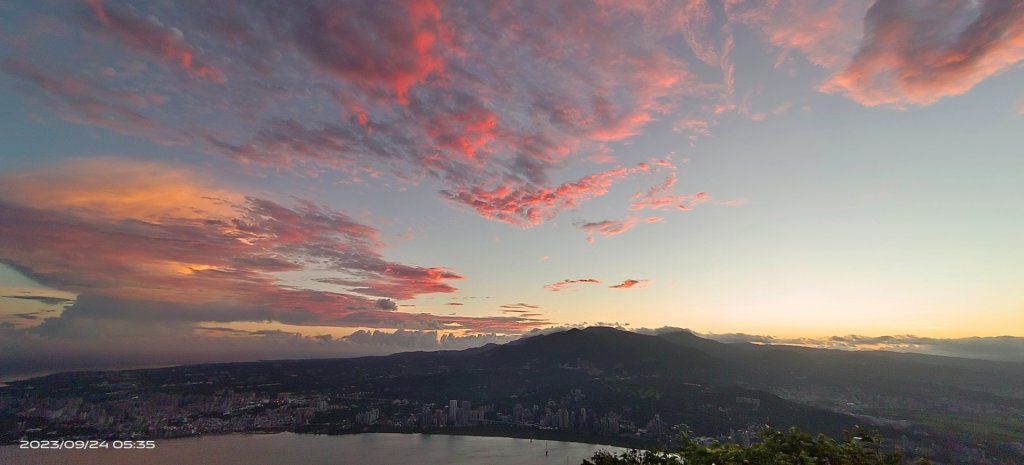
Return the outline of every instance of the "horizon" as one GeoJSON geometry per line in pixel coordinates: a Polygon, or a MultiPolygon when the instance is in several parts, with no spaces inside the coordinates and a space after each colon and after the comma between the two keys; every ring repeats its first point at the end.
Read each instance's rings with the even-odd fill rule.
{"type": "MultiPolygon", "coordinates": [[[[786,339],[738,333],[724,334],[703,334],[687,328],[671,327],[649,328],[630,328],[623,326],[598,324],[587,326],[566,326],[538,329],[513,337],[492,340],[471,346],[441,346],[441,335],[435,340],[439,344],[408,347],[390,346],[379,346],[380,351],[373,351],[365,353],[323,354],[313,357],[297,357],[222,359],[215,357],[207,360],[201,357],[193,359],[186,357],[176,361],[167,361],[159,363],[125,365],[120,362],[80,366],[73,368],[32,371],[13,371],[0,374],[0,385],[56,374],[76,372],[99,372],[145,370],[209,364],[310,360],[324,360],[383,356],[414,352],[459,351],[472,349],[492,344],[503,345],[533,337],[548,335],[574,330],[609,329],[649,336],[655,336],[683,332],[708,340],[725,344],[746,344],[855,352],[883,352],[911,354],[984,361],[1017,363],[1024,364],[1024,353],[1019,348],[1024,345],[1024,339],[1007,336],[984,338],[968,338],[956,340],[932,340],[910,336],[876,338],[853,335],[820,339],[786,339]],[[1014,339],[1001,345],[991,346],[992,340],[1014,339]]],[[[399,334],[406,330],[398,330],[399,334]]]]}
{"type": "Polygon", "coordinates": [[[849,350],[884,350],[1024,362],[1024,183],[1019,135],[1024,121],[1024,8],[1013,2],[951,2],[935,8],[909,1],[703,2],[676,4],[532,3],[518,6],[455,1],[252,4],[143,3],[93,0],[81,3],[0,2],[0,92],[8,110],[0,116],[5,141],[0,168],[0,379],[18,372],[288,358],[332,358],[484,345],[560,328],[607,324],[640,332],[675,326],[720,341],[790,344],[849,350]]]}

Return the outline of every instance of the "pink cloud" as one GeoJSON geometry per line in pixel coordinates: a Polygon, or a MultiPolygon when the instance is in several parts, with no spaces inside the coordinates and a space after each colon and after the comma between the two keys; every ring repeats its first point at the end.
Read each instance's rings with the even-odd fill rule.
{"type": "Polygon", "coordinates": [[[946,2],[935,4],[901,0],[876,2],[868,11],[864,21],[864,40],[859,50],[850,62],[820,87],[824,92],[839,93],[866,106],[888,105],[897,107],[931,104],[944,97],[964,94],[985,79],[1003,72],[1024,59],[1024,6],[1018,2],[946,2]]]}
{"type": "Polygon", "coordinates": [[[711,133],[710,129],[711,123],[710,121],[704,119],[692,118],[685,118],[677,121],[673,126],[673,131],[685,132],[689,133],[688,139],[690,140],[691,146],[694,146],[698,139],[704,137],[710,137],[711,133]]]}
{"type": "Polygon", "coordinates": [[[626,279],[622,283],[610,286],[608,287],[615,289],[620,289],[641,288],[646,287],[650,284],[650,280],[644,280],[626,279]]]}
{"type": "Polygon", "coordinates": [[[550,284],[544,286],[544,288],[550,291],[554,292],[558,292],[570,286],[577,284],[599,284],[602,282],[593,278],[587,278],[583,279],[573,279],[565,280],[550,284]]]}
{"type": "Polygon", "coordinates": [[[799,52],[810,62],[827,69],[834,69],[843,64],[854,52],[861,33],[860,21],[870,4],[870,0],[843,0],[831,1],[785,0],[773,2],[760,2],[752,0],[734,0],[726,3],[727,14],[731,21],[760,31],[772,45],[783,50],[776,59],[775,68],[780,67],[793,51],[799,52]]]}
{"type": "Polygon", "coordinates": [[[693,194],[676,194],[672,192],[677,182],[677,175],[673,172],[668,175],[663,182],[652,187],[647,192],[635,194],[630,204],[630,210],[641,210],[648,209],[652,210],[671,209],[686,211],[691,210],[698,205],[707,201],[709,197],[706,193],[700,192],[693,194]]]}
{"type": "MultiPolygon", "coordinates": [[[[206,5],[153,3],[123,7],[94,0],[85,8],[87,23],[98,33],[81,35],[84,45],[68,44],[68,54],[34,66],[58,77],[69,74],[49,69],[110,70],[90,76],[94,87],[134,89],[122,96],[94,89],[78,92],[61,85],[62,77],[35,86],[42,98],[60,101],[64,117],[106,126],[240,161],[251,171],[285,168],[298,175],[342,172],[358,183],[368,179],[436,185],[442,197],[467,206],[484,218],[522,226],[538,225],[607,192],[611,185],[624,179],[622,170],[592,167],[617,160],[616,148],[683,110],[689,117],[677,127],[705,137],[714,122],[714,107],[736,109],[732,50],[735,44],[726,9],[705,1],[642,4],[553,2],[530,4],[388,0],[327,3],[309,1],[206,5]],[[180,67],[186,73],[165,73],[145,62],[125,64],[116,49],[96,47],[97,37],[143,58],[180,67]],[[238,77],[217,86],[191,86],[195,78],[213,79],[218,75],[238,77]],[[126,99],[160,92],[166,102],[137,105],[126,99]],[[84,46],[102,49],[85,63],[84,46]],[[720,71],[702,77],[708,64],[720,71]]],[[[42,82],[36,74],[21,72],[20,80],[42,82]]]]}
{"type": "Polygon", "coordinates": [[[191,76],[216,82],[223,82],[225,78],[219,70],[202,63],[193,47],[185,40],[181,31],[164,25],[154,16],[143,18],[138,16],[131,10],[104,6],[103,0],[88,0],[87,3],[102,30],[126,47],[149,55],[161,60],[174,63],[191,76]]]}
{"type": "Polygon", "coordinates": [[[390,92],[395,100],[403,104],[409,103],[409,91],[432,76],[444,74],[446,66],[445,58],[441,54],[451,34],[443,22],[440,8],[434,1],[361,1],[324,4],[307,4],[297,8],[286,8],[279,12],[282,16],[280,21],[295,46],[313,62],[342,80],[355,83],[371,93],[383,90],[390,92]]]}
{"type": "Polygon", "coordinates": [[[576,207],[579,203],[587,199],[604,195],[614,183],[632,174],[649,170],[649,164],[641,163],[630,168],[618,167],[607,171],[586,176],[577,181],[564,183],[556,187],[530,187],[522,189],[509,182],[493,188],[477,187],[443,192],[449,199],[468,205],[484,217],[526,227],[537,225],[553,217],[560,211],[576,207]]]}

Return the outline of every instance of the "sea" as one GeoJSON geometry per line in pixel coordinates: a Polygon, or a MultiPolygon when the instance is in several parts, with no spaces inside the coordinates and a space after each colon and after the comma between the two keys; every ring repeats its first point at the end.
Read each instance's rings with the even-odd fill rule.
{"type": "Polygon", "coordinates": [[[84,450],[39,450],[23,449],[18,445],[0,446],[0,465],[32,465],[49,464],[72,465],[169,465],[192,464],[269,465],[403,464],[490,465],[579,464],[600,449],[617,453],[625,450],[615,447],[580,443],[510,438],[449,435],[374,433],[336,436],[284,433],[271,434],[235,434],[156,440],[154,448],[146,450],[100,449],[84,450]]]}

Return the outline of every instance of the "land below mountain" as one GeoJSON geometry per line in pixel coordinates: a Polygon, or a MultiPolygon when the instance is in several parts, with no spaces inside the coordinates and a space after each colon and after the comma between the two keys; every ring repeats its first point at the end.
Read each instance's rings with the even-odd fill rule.
{"type": "Polygon", "coordinates": [[[648,335],[597,326],[525,338],[512,343],[459,351],[411,352],[379,357],[212,364],[141,370],[65,373],[14,382],[0,389],[0,431],[5,442],[34,439],[160,438],[229,432],[288,431],[335,434],[369,431],[398,431],[544,438],[636,446],[671,445],[681,432],[702,440],[750,444],[764,425],[841,437],[852,434],[858,425],[883,435],[883,447],[901,451],[906,457],[927,457],[942,463],[1024,463],[1024,364],[885,352],[856,352],[710,341],[685,331],[648,335]]]}

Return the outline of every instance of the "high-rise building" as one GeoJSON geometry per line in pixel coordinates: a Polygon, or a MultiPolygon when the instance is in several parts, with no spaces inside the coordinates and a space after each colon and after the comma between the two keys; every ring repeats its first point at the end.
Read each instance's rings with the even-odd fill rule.
{"type": "Polygon", "coordinates": [[[457,424],[458,404],[458,400],[450,400],[449,406],[448,419],[448,425],[452,426],[457,424]]]}
{"type": "Polygon", "coordinates": [[[522,424],[524,421],[523,415],[524,411],[522,404],[516,404],[513,409],[512,420],[513,424],[522,424]]]}
{"type": "Polygon", "coordinates": [[[472,410],[470,401],[467,400],[462,402],[461,408],[459,410],[458,420],[459,420],[458,424],[463,426],[468,424],[471,422],[472,410]]]}

